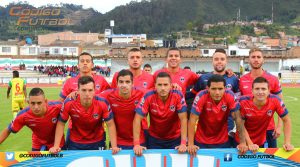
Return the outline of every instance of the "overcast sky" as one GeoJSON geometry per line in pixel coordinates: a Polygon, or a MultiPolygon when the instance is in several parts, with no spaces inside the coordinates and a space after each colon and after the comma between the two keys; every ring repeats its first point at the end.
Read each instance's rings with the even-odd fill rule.
{"type": "MultiPolygon", "coordinates": [[[[103,14],[111,10],[117,6],[122,5],[124,5],[130,2],[132,0],[48,0],[50,1],[44,0],[27,0],[28,3],[36,7],[49,4],[60,4],[61,2],[66,3],[70,3],[78,5],[83,5],[84,8],[89,8],[91,7],[100,12],[103,14]]],[[[0,0],[1,2],[1,6],[5,6],[7,5],[11,2],[20,2],[17,0],[0,0]]],[[[134,0],[137,1],[141,1],[139,0],[134,0]]]]}

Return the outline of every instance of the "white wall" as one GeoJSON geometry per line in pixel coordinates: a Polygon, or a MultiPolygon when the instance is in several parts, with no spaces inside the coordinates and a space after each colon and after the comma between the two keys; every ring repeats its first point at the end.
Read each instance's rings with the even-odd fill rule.
{"type": "Polygon", "coordinates": [[[0,55],[18,55],[18,46],[14,45],[0,45],[0,55]],[[2,48],[4,47],[9,47],[10,48],[10,52],[2,52],[2,48]]]}

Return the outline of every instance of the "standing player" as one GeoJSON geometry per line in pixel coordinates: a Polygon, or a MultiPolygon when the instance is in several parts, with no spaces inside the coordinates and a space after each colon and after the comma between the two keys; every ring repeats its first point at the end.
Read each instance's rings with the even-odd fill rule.
{"type": "Polygon", "coordinates": [[[150,73],[148,74],[152,74],[152,68],[150,64],[145,64],[143,68],[144,71],[150,73]]]}
{"type": "Polygon", "coordinates": [[[78,83],[78,97],[75,99],[68,99],[65,101],[63,109],[60,115],[59,120],[57,124],[55,135],[55,141],[54,146],[49,151],[52,153],[58,153],[61,149],[59,146],[60,141],[63,134],[65,123],[68,119],[70,117],[73,123],[73,127],[70,131],[70,139],[68,145],[68,150],[95,150],[104,149],[105,145],[105,141],[104,130],[102,126],[103,119],[106,122],[108,127],[110,140],[112,145],[112,150],[113,154],[117,153],[119,150],[116,143],[116,131],[112,113],[110,107],[108,103],[105,99],[95,96],[95,83],[92,77],[88,76],[84,76],[79,78],[78,83]]]}
{"type": "Polygon", "coordinates": [[[194,85],[196,82],[198,78],[198,75],[190,70],[180,68],[181,58],[181,51],[177,48],[170,48],[167,52],[166,60],[167,62],[168,67],[157,71],[153,74],[154,77],[155,79],[159,72],[166,72],[170,75],[172,80],[172,84],[175,89],[181,90],[184,94],[185,95],[187,87],[190,85],[194,85]]]}
{"type": "MultiPolygon", "coordinates": [[[[122,70],[118,73],[117,80],[117,88],[104,91],[104,92],[100,95],[109,101],[114,117],[114,121],[116,125],[117,137],[117,142],[118,146],[122,149],[133,149],[133,131],[132,133],[133,125],[133,121],[135,114],[135,109],[138,103],[143,96],[144,92],[137,88],[133,87],[133,74],[128,70],[122,70]]],[[[141,131],[140,136],[140,140],[144,145],[145,141],[143,131],[141,131]]]]}
{"type": "Polygon", "coordinates": [[[73,78],[71,78],[67,79],[64,85],[60,94],[60,100],[63,101],[65,100],[67,96],[72,95],[71,93],[75,94],[78,88],[77,86],[78,84],[78,79],[83,76],[90,76],[94,79],[95,83],[95,91],[96,95],[100,94],[103,91],[110,88],[109,84],[107,82],[103,76],[93,74],[92,69],[94,65],[92,55],[86,52],[84,52],[79,55],[78,60],[79,75],[73,78]]]}
{"type": "MultiPolygon", "coordinates": [[[[240,78],[239,86],[240,92],[241,90],[241,95],[251,95],[252,93],[251,89],[253,81],[258,77],[263,77],[269,80],[270,85],[270,93],[277,95],[282,99],[283,98],[282,91],[278,78],[267,72],[263,70],[262,66],[264,62],[262,51],[258,48],[254,48],[249,51],[249,63],[251,67],[251,71],[248,74],[244,75],[240,78]]],[[[280,136],[282,124],[279,117],[278,120],[277,127],[275,127],[275,124],[274,119],[272,119],[269,126],[266,134],[267,138],[268,147],[271,148],[275,148],[277,147],[277,143],[276,139],[280,136]]]]}
{"type": "Polygon", "coordinates": [[[248,146],[250,151],[256,152],[258,148],[263,146],[266,140],[266,132],[270,122],[273,118],[274,113],[276,112],[282,120],[284,125],[284,142],[283,146],[284,150],[289,151],[293,150],[293,145],[291,145],[291,121],[287,110],[285,106],[279,97],[275,95],[270,94],[270,87],[269,83],[267,79],[263,77],[258,77],[253,81],[252,88],[252,95],[244,96],[240,98],[240,104],[241,108],[240,109],[242,117],[244,121],[246,132],[245,134],[248,146]]]}
{"type": "Polygon", "coordinates": [[[240,133],[242,141],[239,147],[239,151],[243,154],[247,149],[243,132],[244,129],[241,123],[242,122],[239,111],[239,104],[235,100],[233,92],[225,89],[226,82],[222,75],[212,75],[208,80],[207,84],[208,88],[207,90],[204,90],[198,93],[195,98],[188,125],[188,151],[191,155],[195,155],[199,148],[230,148],[229,138],[227,134],[228,132],[228,117],[230,113],[235,120],[237,125],[237,128],[240,133]],[[198,119],[197,131],[195,136],[195,126],[198,119]]]}
{"type": "MultiPolygon", "coordinates": [[[[152,75],[142,70],[141,67],[143,63],[143,56],[140,50],[136,48],[131,48],[133,49],[130,49],[127,55],[128,55],[128,61],[129,69],[133,74],[133,83],[135,87],[145,89],[145,90],[150,89],[154,87],[154,81],[152,75]]],[[[118,74],[117,71],[114,75],[111,86],[112,88],[116,88],[117,86],[117,78],[118,74]]]]}
{"type": "MultiPolygon", "coordinates": [[[[192,94],[188,97],[190,98],[195,96],[198,92],[207,88],[207,83],[210,77],[216,74],[223,76],[226,82],[226,84],[225,88],[230,90],[234,92],[236,96],[239,96],[239,79],[234,75],[233,75],[229,77],[226,71],[227,59],[227,55],[225,50],[223,49],[216,49],[216,50],[212,57],[212,63],[214,70],[213,72],[204,74],[200,76],[194,87],[191,92],[192,94]]],[[[236,130],[233,119],[230,113],[228,120],[228,133],[231,145],[233,146],[235,142],[234,141],[234,134],[236,130]]]]}
{"type": "MultiPolygon", "coordinates": [[[[55,130],[57,122],[58,117],[61,111],[62,103],[58,101],[56,102],[48,102],[46,98],[42,89],[38,88],[34,88],[29,92],[29,97],[28,104],[30,106],[19,112],[17,116],[8,127],[3,130],[0,136],[0,144],[9,136],[11,132],[16,133],[24,127],[22,126],[26,126],[32,130],[32,151],[47,150],[54,145],[54,140],[55,130]]],[[[64,144],[64,139],[63,135],[62,135],[58,144],[62,148],[64,144]]]]}
{"type": "Polygon", "coordinates": [[[13,118],[15,118],[18,112],[19,111],[23,109],[24,109],[25,105],[25,99],[27,98],[26,87],[26,82],[24,79],[20,78],[19,77],[19,72],[17,71],[13,71],[13,78],[8,84],[7,95],[7,99],[8,99],[10,95],[10,91],[12,88],[12,106],[13,118]]]}
{"type": "Polygon", "coordinates": [[[183,96],[181,92],[177,90],[171,90],[172,86],[171,84],[172,82],[169,73],[162,72],[157,75],[155,82],[155,90],[147,92],[140,102],[136,111],[135,117],[133,123],[134,147],[134,153],[137,155],[141,155],[144,147],[140,145],[140,125],[143,118],[149,113],[150,119],[150,123],[148,141],[147,148],[154,149],[178,149],[178,153],[182,153],[186,151],[187,124],[186,104],[183,96]]]}

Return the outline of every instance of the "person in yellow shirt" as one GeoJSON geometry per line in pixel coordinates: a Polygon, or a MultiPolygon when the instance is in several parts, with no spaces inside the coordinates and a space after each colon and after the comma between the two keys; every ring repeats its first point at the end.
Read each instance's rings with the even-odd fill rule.
{"type": "Polygon", "coordinates": [[[12,107],[13,117],[15,118],[18,112],[19,111],[23,109],[24,109],[25,105],[25,99],[27,98],[26,87],[26,82],[24,79],[20,78],[19,77],[19,72],[17,71],[13,71],[13,78],[8,84],[7,94],[7,98],[8,100],[10,96],[10,92],[12,89],[12,107]]]}

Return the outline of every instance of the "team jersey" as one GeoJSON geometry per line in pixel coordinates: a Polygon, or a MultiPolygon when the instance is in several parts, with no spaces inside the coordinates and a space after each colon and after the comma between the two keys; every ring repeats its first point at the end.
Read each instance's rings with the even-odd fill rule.
{"type": "MultiPolygon", "coordinates": [[[[277,95],[269,95],[269,96],[265,105],[260,109],[259,110],[253,102],[253,95],[247,95],[249,96],[244,96],[240,98],[240,108],[241,116],[245,121],[245,128],[247,129],[249,136],[253,143],[259,145],[263,145],[266,140],[266,132],[269,124],[273,117],[274,112],[278,112],[277,113],[281,118],[288,114],[288,112],[284,104],[277,95]]],[[[238,141],[238,135],[236,135],[237,142],[238,141]]]]}
{"type": "MultiPolygon", "coordinates": [[[[255,78],[253,78],[251,77],[251,73],[249,72],[250,73],[243,75],[240,79],[239,86],[240,92],[241,90],[241,95],[251,95],[252,93],[252,84],[255,78]]],[[[270,91],[273,94],[279,95],[282,91],[281,86],[277,77],[265,71],[264,70],[262,77],[266,78],[267,79],[269,83],[270,91]]]]}
{"type": "Polygon", "coordinates": [[[218,104],[212,99],[208,91],[209,90],[203,90],[198,93],[195,98],[191,112],[199,117],[197,128],[195,136],[195,140],[199,143],[204,144],[220,144],[224,143],[228,141],[228,117],[231,112],[236,112],[239,108],[239,104],[235,100],[233,92],[229,90],[225,90],[225,92],[222,98],[218,104]]]}
{"type": "Polygon", "coordinates": [[[168,73],[171,77],[172,81],[172,83],[176,83],[183,89],[181,90],[184,94],[185,95],[187,87],[191,85],[194,85],[199,77],[198,75],[190,70],[186,69],[182,69],[180,68],[178,72],[174,73],[170,73],[167,68],[166,68],[159,70],[155,72],[153,76],[154,78],[155,79],[160,72],[164,72],[168,73]]]}
{"type": "Polygon", "coordinates": [[[178,138],[181,135],[180,122],[178,115],[180,113],[186,112],[187,108],[186,105],[185,100],[181,92],[177,90],[171,90],[168,99],[164,103],[160,98],[155,90],[151,90],[144,95],[135,111],[140,115],[146,117],[149,112],[150,119],[149,135],[162,140],[170,140],[178,138]]]}
{"type": "Polygon", "coordinates": [[[96,96],[93,98],[91,106],[87,110],[82,106],[80,102],[80,95],[74,100],[69,98],[65,100],[63,109],[58,120],[65,123],[70,116],[72,123],[72,127],[70,130],[70,140],[77,143],[84,144],[94,143],[103,140],[104,129],[102,125],[103,121],[101,120],[108,121],[114,117],[109,104],[108,101],[102,98],[96,96]]]}
{"type": "Polygon", "coordinates": [[[11,89],[12,91],[12,100],[21,99],[25,99],[25,97],[24,93],[23,88],[26,84],[26,81],[24,79],[20,78],[13,78],[13,79],[9,81],[8,85],[11,89]]]}
{"type": "MultiPolygon", "coordinates": [[[[80,77],[78,74],[76,77],[67,79],[63,86],[62,90],[60,94],[60,97],[64,99],[68,96],[71,92],[79,90],[78,89],[78,80],[80,77]]],[[[103,91],[110,88],[110,86],[106,80],[105,79],[105,78],[99,75],[97,75],[93,74],[92,76],[95,82],[95,94],[97,95],[101,93],[103,91]]]]}
{"type": "MultiPolygon", "coordinates": [[[[240,78],[239,86],[241,93],[241,95],[251,95],[252,93],[252,84],[255,78],[253,78],[251,77],[251,73],[247,73],[249,74],[246,74],[240,78]]],[[[281,86],[279,82],[278,78],[271,74],[265,71],[264,70],[262,77],[266,78],[267,79],[269,83],[270,93],[277,95],[281,93],[282,91],[281,86]]],[[[275,124],[274,119],[272,119],[268,128],[268,130],[274,130],[275,126],[275,124]]]]}
{"type": "MultiPolygon", "coordinates": [[[[134,87],[135,87],[146,90],[150,89],[154,87],[154,83],[153,76],[150,74],[144,71],[142,71],[142,74],[137,76],[134,76],[133,81],[134,87]]],[[[117,80],[118,72],[116,72],[113,77],[113,79],[111,85],[112,88],[117,88],[117,80]]]]}
{"type": "MultiPolygon", "coordinates": [[[[26,126],[32,130],[32,148],[36,149],[40,149],[43,145],[46,145],[48,149],[52,147],[53,147],[54,143],[57,120],[61,110],[62,104],[61,102],[54,101],[52,102],[48,102],[47,107],[47,111],[44,116],[40,117],[37,117],[37,116],[33,114],[32,110],[28,107],[23,110],[19,112],[17,116],[8,127],[9,131],[16,133],[24,127],[22,126],[26,126]]],[[[64,138],[63,136],[60,145],[61,148],[64,144],[64,138]]]]}
{"type": "MultiPolygon", "coordinates": [[[[215,74],[212,72],[210,73],[208,73],[201,75],[194,86],[194,88],[192,90],[193,93],[196,94],[200,91],[206,89],[208,79],[215,74]]],[[[226,74],[222,76],[226,81],[226,89],[228,89],[234,92],[235,93],[239,92],[239,79],[235,76],[228,77],[228,75],[226,74]]]]}
{"type": "MultiPolygon", "coordinates": [[[[111,107],[114,117],[117,133],[117,143],[118,145],[129,146],[133,146],[133,122],[135,114],[135,109],[142,97],[143,97],[144,93],[142,90],[135,88],[131,91],[131,95],[128,100],[121,97],[120,97],[119,93],[119,89],[112,89],[104,91],[100,96],[101,96],[108,100],[109,103],[111,107]]],[[[145,142],[144,134],[141,130],[140,137],[140,142],[143,143],[145,142]]]]}

